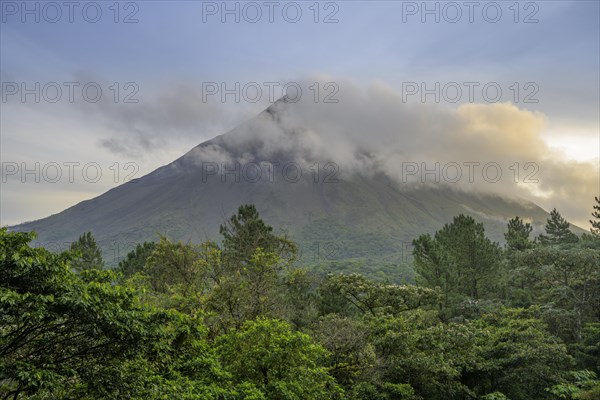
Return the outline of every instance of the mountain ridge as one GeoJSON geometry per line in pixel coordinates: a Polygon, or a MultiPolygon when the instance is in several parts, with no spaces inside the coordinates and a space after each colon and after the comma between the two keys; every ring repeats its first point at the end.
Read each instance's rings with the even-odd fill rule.
{"type": "MultiPolygon", "coordinates": [[[[327,258],[318,255],[310,258],[309,264],[345,263],[349,260],[372,260],[372,264],[389,263],[408,264],[407,250],[413,238],[423,233],[432,233],[460,213],[468,214],[483,222],[490,237],[502,243],[507,220],[517,215],[532,221],[536,232],[540,232],[549,214],[534,203],[520,199],[508,199],[497,195],[465,191],[448,186],[402,185],[383,173],[369,171],[350,174],[340,173],[338,165],[331,161],[312,159],[309,151],[298,157],[287,143],[280,143],[262,132],[280,126],[280,112],[291,103],[280,101],[231,131],[199,144],[169,164],[157,168],[148,174],[111,189],[95,198],[83,201],[61,212],[42,219],[13,226],[12,230],[37,231],[39,244],[49,247],[48,242],[61,243],[63,250],[83,232],[91,231],[103,249],[109,265],[114,265],[139,242],[158,239],[158,234],[177,240],[197,242],[217,238],[219,225],[245,203],[254,203],[265,221],[298,242],[301,250],[325,246],[332,250],[327,258]]],[[[292,141],[297,132],[284,132],[292,141]]]]}

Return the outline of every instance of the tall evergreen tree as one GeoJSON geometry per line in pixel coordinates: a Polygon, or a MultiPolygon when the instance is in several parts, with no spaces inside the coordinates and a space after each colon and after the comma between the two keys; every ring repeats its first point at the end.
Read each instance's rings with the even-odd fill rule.
{"type": "Polygon", "coordinates": [[[233,215],[230,220],[220,226],[220,233],[223,237],[223,257],[225,262],[230,266],[238,266],[249,261],[258,247],[267,252],[271,252],[276,254],[284,260],[291,262],[295,259],[297,251],[295,244],[286,238],[273,233],[273,228],[265,223],[260,217],[255,205],[243,205],[239,207],[237,214],[233,215]]]}
{"type": "Polygon", "coordinates": [[[529,236],[533,229],[530,223],[526,223],[519,217],[517,216],[508,222],[508,231],[504,235],[506,242],[506,247],[510,250],[514,250],[519,251],[527,249],[533,247],[533,243],[529,240],[529,236]]]}
{"type": "Polygon", "coordinates": [[[94,269],[104,269],[104,262],[102,258],[101,250],[97,244],[91,232],[88,232],[81,235],[77,241],[71,244],[70,249],[75,255],[72,264],[74,270],[79,271],[94,269]]]}
{"type": "Polygon", "coordinates": [[[594,204],[593,208],[594,210],[592,214],[594,218],[594,220],[590,220],[591,225],[592,227],[590,230],[593,235],[597,237],[600,237],[600,198],[595,196],[595,200],[596,204],[594,204]]]}
{"type": "Polygon", "coordinates": [[[424,234],[413,241],[413,253],[417,284],[432,288],[439,287],[442,294],[442,301],[445,307],[449,305],[451,295],[457,291],[458,282],[457,275],[457,271],[450,267],[450,263],[447,255],[444,250],[437,241],[428,234],[424,234]]]}
{"type": "Polygon", "coordinates": [[[220,232],[223,237],[223,247],[218,268],[212,271],[212,278],[215,284],[206,300],[208,308],[215,314],[210,328],[226,333],[231,327],[240,328],[244,321],[254,319],[259,316],[275,317],[286,307],[279,301],[283,298],[282,290],[284,286],[279,273],[294,261],[296,256],[296,245],[285,237],[274,234],[273,229],[262,220],[254,205],[241,205],[236,213],[224,224],[220,226],[220,232]]]}
{"type": "Polygon", "coordinates": [[[550,216],[547,220],[545,228],[546,235],[542,234],[539,237],[540,242],[545,245],[553,245],[567,243],[575,243],[580,239],[569,229],[570,225],[568,221],[554,208],[551,212],[550,216]]]}
{"type": "Polygon", "coordinates": [[[483,223],[477,223],[472,217],[461,214],[453,219],[453,224],[448,224],[435,234],[435,238],[446,251],[456,269],[460,289],[463,294],[475,299],[480,298],[493,285],[500,266],[500,247],[486,237],[483,223]]]}
{"type": "Polygon", "coordinates": [[[156,247],[156,243],[152,242],[145,242],[142,244],[137,244],[136,248],[127,254],[126,258],[119,262],[117,270],[121,272],[124,278],[128,278],[138,272],[142,271],[148,258],[149,258],[156,247]]]}
{"type": "Polygon", "coordinates": [[[436,232],[433,239],[423,236],[413,242],[414,246],[415,266],[417,272],[425,285],[430,287],[441,286],[446,297],[454,293],[477,299],[490,290],[500,266],[500,248],[497,243],[491,242],[485,235],[483,224],[477,222],[471,217],[462,214],[454,218],[452,224],[446,224],[440,231],[436,232]]]}
{"type": "Polygon", "coordinates": [[[274,228],[264,223],[254,205],[243,205],[238,208],[238,213],[232,216],[230,220],[220,226],[220,233],[223,237],[223,245],[229,255],[237,259],[249,259],[256,248],[260,247],[264,249],[271,246],[275,236],[272,232],[274,228]]]}

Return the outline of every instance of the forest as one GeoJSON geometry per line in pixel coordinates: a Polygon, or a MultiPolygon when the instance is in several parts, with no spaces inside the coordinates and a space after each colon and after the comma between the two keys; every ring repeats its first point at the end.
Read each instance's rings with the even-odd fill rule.
{"type": "Polygon", "coordinates": [[[400,284],[355,273],[314,271],[298,263],[298,245],[264,222],[253,205],[243,205],[220,228],[219,242],[183,243],[161,236],[159,241],[141,243],[115,268],[107,268],[92,233],[84,232],[68,251],[54,252],[32,245],[35,234],[0,229],[0,397],[6,399],[279,399],[418,400],[479,399],[483,400],[600,399],[600,198],[591,206],[590,232],[580,236],[571,232],[569,222],[554,208],[541,235],[532,238],[532,225],[518,216],[507,222],[504,245],[489,240],[481,223],[462,213],[433,234],[423,234],[413,240],[414,284],[400,284]]]}

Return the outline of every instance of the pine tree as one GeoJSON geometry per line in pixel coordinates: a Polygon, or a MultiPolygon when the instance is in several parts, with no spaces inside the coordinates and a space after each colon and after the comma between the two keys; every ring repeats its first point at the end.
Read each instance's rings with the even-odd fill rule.
{"type": "Polygon", "coordinates": [[[429,287],[441,286],[446,301],[453,295],[458,294],[477,299],[484,297],[492,290],[493,283],[499,271],[500,249],[497,243],[490,241],[485,235],[483,224],[477,222],[471,217],[462,214],[454,218],[452,224],[447,224],[440,230],[436,232],[433,238],[428,235],[423,235],[413,242],[415,261],[415,269],[422,284],[429,287]]]}
{"type": "Polygon", "coordinates": [[[80,271],[92,269],[104,269],[104,260],[103,262],[101,251],[90,231],[81,235],[77,241],[71,244],[70,249],[75,255],[72,262],[73,269],[76,271],[80,271]]]}
{"type": "Polygon", "coordinates": [[[533,243],[529,240],[529,236],[533,229],[530,223],[525,223],[520,217],[516,216],[516,217],[510,220],[508,224],[508,231],[504,235],[506,242],[506,247],[511,250],[521,251],[522,250],[528,249],[533,247],[533,243]]]}
{"type": "Polygon", "coordinates": [[[574,243],[578,241],[578,237],[569,229],[570,225],[568,221],[562,217],[555,207],[551,212],[550,217],[547,221],[545,228],[546,235],[542,234],[539,236],[540,242],[544,245],[553,245],[565,243],[574,243]]]}
{"type": "Polygon", "coordinates": [[[590,220],[592,227],[590,230],[593,235],[597,237],[600,237],[600,199],[599,197],[595,197],[596,204],[593,206],[594,212],[593,210],[592,216],[596,219],[594,220],[590,220]]]}
{"type": "Polygon", "coordinates": [[[121,272],[124,278],[128,278],[138,272],[143,270],[147,260],[155,249],[157,244],[153,242],[145,242],[142,244],[137,244],[136,248],[127,254],[126,258],[119,262],[117,270],[121,272]]]}
{"type": "Polygon", "coordinates": [[[226,263],[235,265],[244,264],[252,257],[256,249],[260,248],[267,252],[273,252],[285,260],[291,262],[295,261],[297,250],[295,244],[283,236],[279,236],[273,233],[273,228],[263,221],[254,205],[243,205],[238,208],[238,213],[232,216],[230,220],[220,226],[220,233],[223,237],[223,255],[226,263]]]}
{"type": "Polygon", "coordinates": [[[269,249],[275,243],[275,236],[272,232],[274,228],[264,223],[254,205],[240,205],[237,215],[233,215],[227,223],[220,226],[220,233],[223,237],[223,244],[226,250],[227,255],[237,260],[248,261],[256,249],[260,247],[264,249],[269,249]]]}

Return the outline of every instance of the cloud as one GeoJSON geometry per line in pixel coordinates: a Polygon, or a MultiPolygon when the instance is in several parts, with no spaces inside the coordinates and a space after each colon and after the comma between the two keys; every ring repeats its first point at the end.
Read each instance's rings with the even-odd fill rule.
{"type": "MultiPolygon", "coordinates": [[[[512,103],[480,104],[463,104],[453,108],[437,104],[404,103],[401,94],[382,82],[376,82],[362,88],[351,81],[318,76],[299,81],[304,95],[296,102],[278,102],[270,107],[271,113],[262,113],[258,118],[249,118],[262,104],[226,104],[215,100],[203,101],[200,86],[191,84],[168,85],[154,95],[139,96],[140,102],[136,104],[111,103],[106,95],[99,103],[78,103],[78,111],[84,115],[87,123],[105,127],[95,141],[103,148],[120,157],[140,158],[152,157],[171,145],[183,140],[199,143],[219,133],[227,132],[232,126],[238,126],[208,146],[195,148],[187,155],[188,159],[221,163],[246,162],[257,159],[269,162],[281,157],[308,164],[334,162],[338,164],[340,177],[384,173],[404,186],[425,185],[446,185],[456,189],[497,194],[508,198],[521,197],[532,201],[547,209],[556,207],[575,223],[586,227],[594,197],[599,194],[599,161],[579,162],[568,160],[563,153],[547,144],[542,134],[551,120],[542,113],[519,108],[512,103]],[[322,89],[327,82],[334,82],[339,90],[332,99],[337,103],[324,102],[323,92],[317,102],[310,88],[317,81],[322,89]]],[[[100,81],[95,77],[83,74],[77,78],[82,81],[100,81]]]]}
{"type": "Polygon", "coordinates": [[[219,104],[202,101],[201,93],[189,87],[178,85],[168,87],[154,98],[145,97],[140,94],[134,99],[140,102],[126,104],[114,102],[110,99],[103,100],[95,106],[89,107],[94,114],[114,132],[116,136],[100,139],[100,145],[112,151],[119,152],[127,151],[131,153],[147,152],[162,145],[170,140],[176,140],[184,137],[199,136],[208,130],[219,129],[225,117],[223,109],[219,104]]]}
{"type": "MultiPolygon", "coordinates": [[[[120,157],[142,158],[167,148],[177,148],[181,142],[199,143],[235,126],[250,117],[260,109],[260,103],[247,108],[221,101],[220,96],[203,96],[201,85],[191,81],[177,80],[159,83],[140,80],[133,82],[116,82],[104,76],[83,70],[74,74],[66,80],[78,83],[75,100],[71,104],[63,97],[58,104],[21,104],[22,108],[33,108],[37,113],[51,108],[54,113],[59,112],[68,113],[68,119],[72,121],[83,121],[87,125],[103,133],[93,132],[96,145],[120,157]],[[83,88],[88,83],[100,88],[101,94],[98,101],[87,101],[82,96],[83,88]]],[[[91,97],[96,96],[96,89],[90,89],[91,97]]],[[[79,132],[84,135],[90,132],[79,132]]]]}
{"type": "Polygon", "coordinates": [[[566,159],[561,152],[548,146],[541,135],[549,119],[540,112],[524,110],[510,103],[480,104],[464,104],[454,108],[428,104],[408,104],[402,101],[401,94],[378,82],[363,90],[351,82],[338,82],[340,89],[337,103],[326,104],[303,98],[296,103],[280,102],[272,106],[274,117],[267,113],[241,126],[222,138],[222,145],[237,156],[251,148],[256,157],[266,160],[278,154],[293,154],[294,160],[309,163],[316,161],[332,161],[338,163],[342,175],[384,173],[394,179],[401,185],[448,185],[458,189],[498,194],[510,198],[519,197],[531,200],[547,209],[556,207],[574,222],[586,227],[594,196],[598,196],[599,168],[595,162],[574,162],[566,159]]]}

